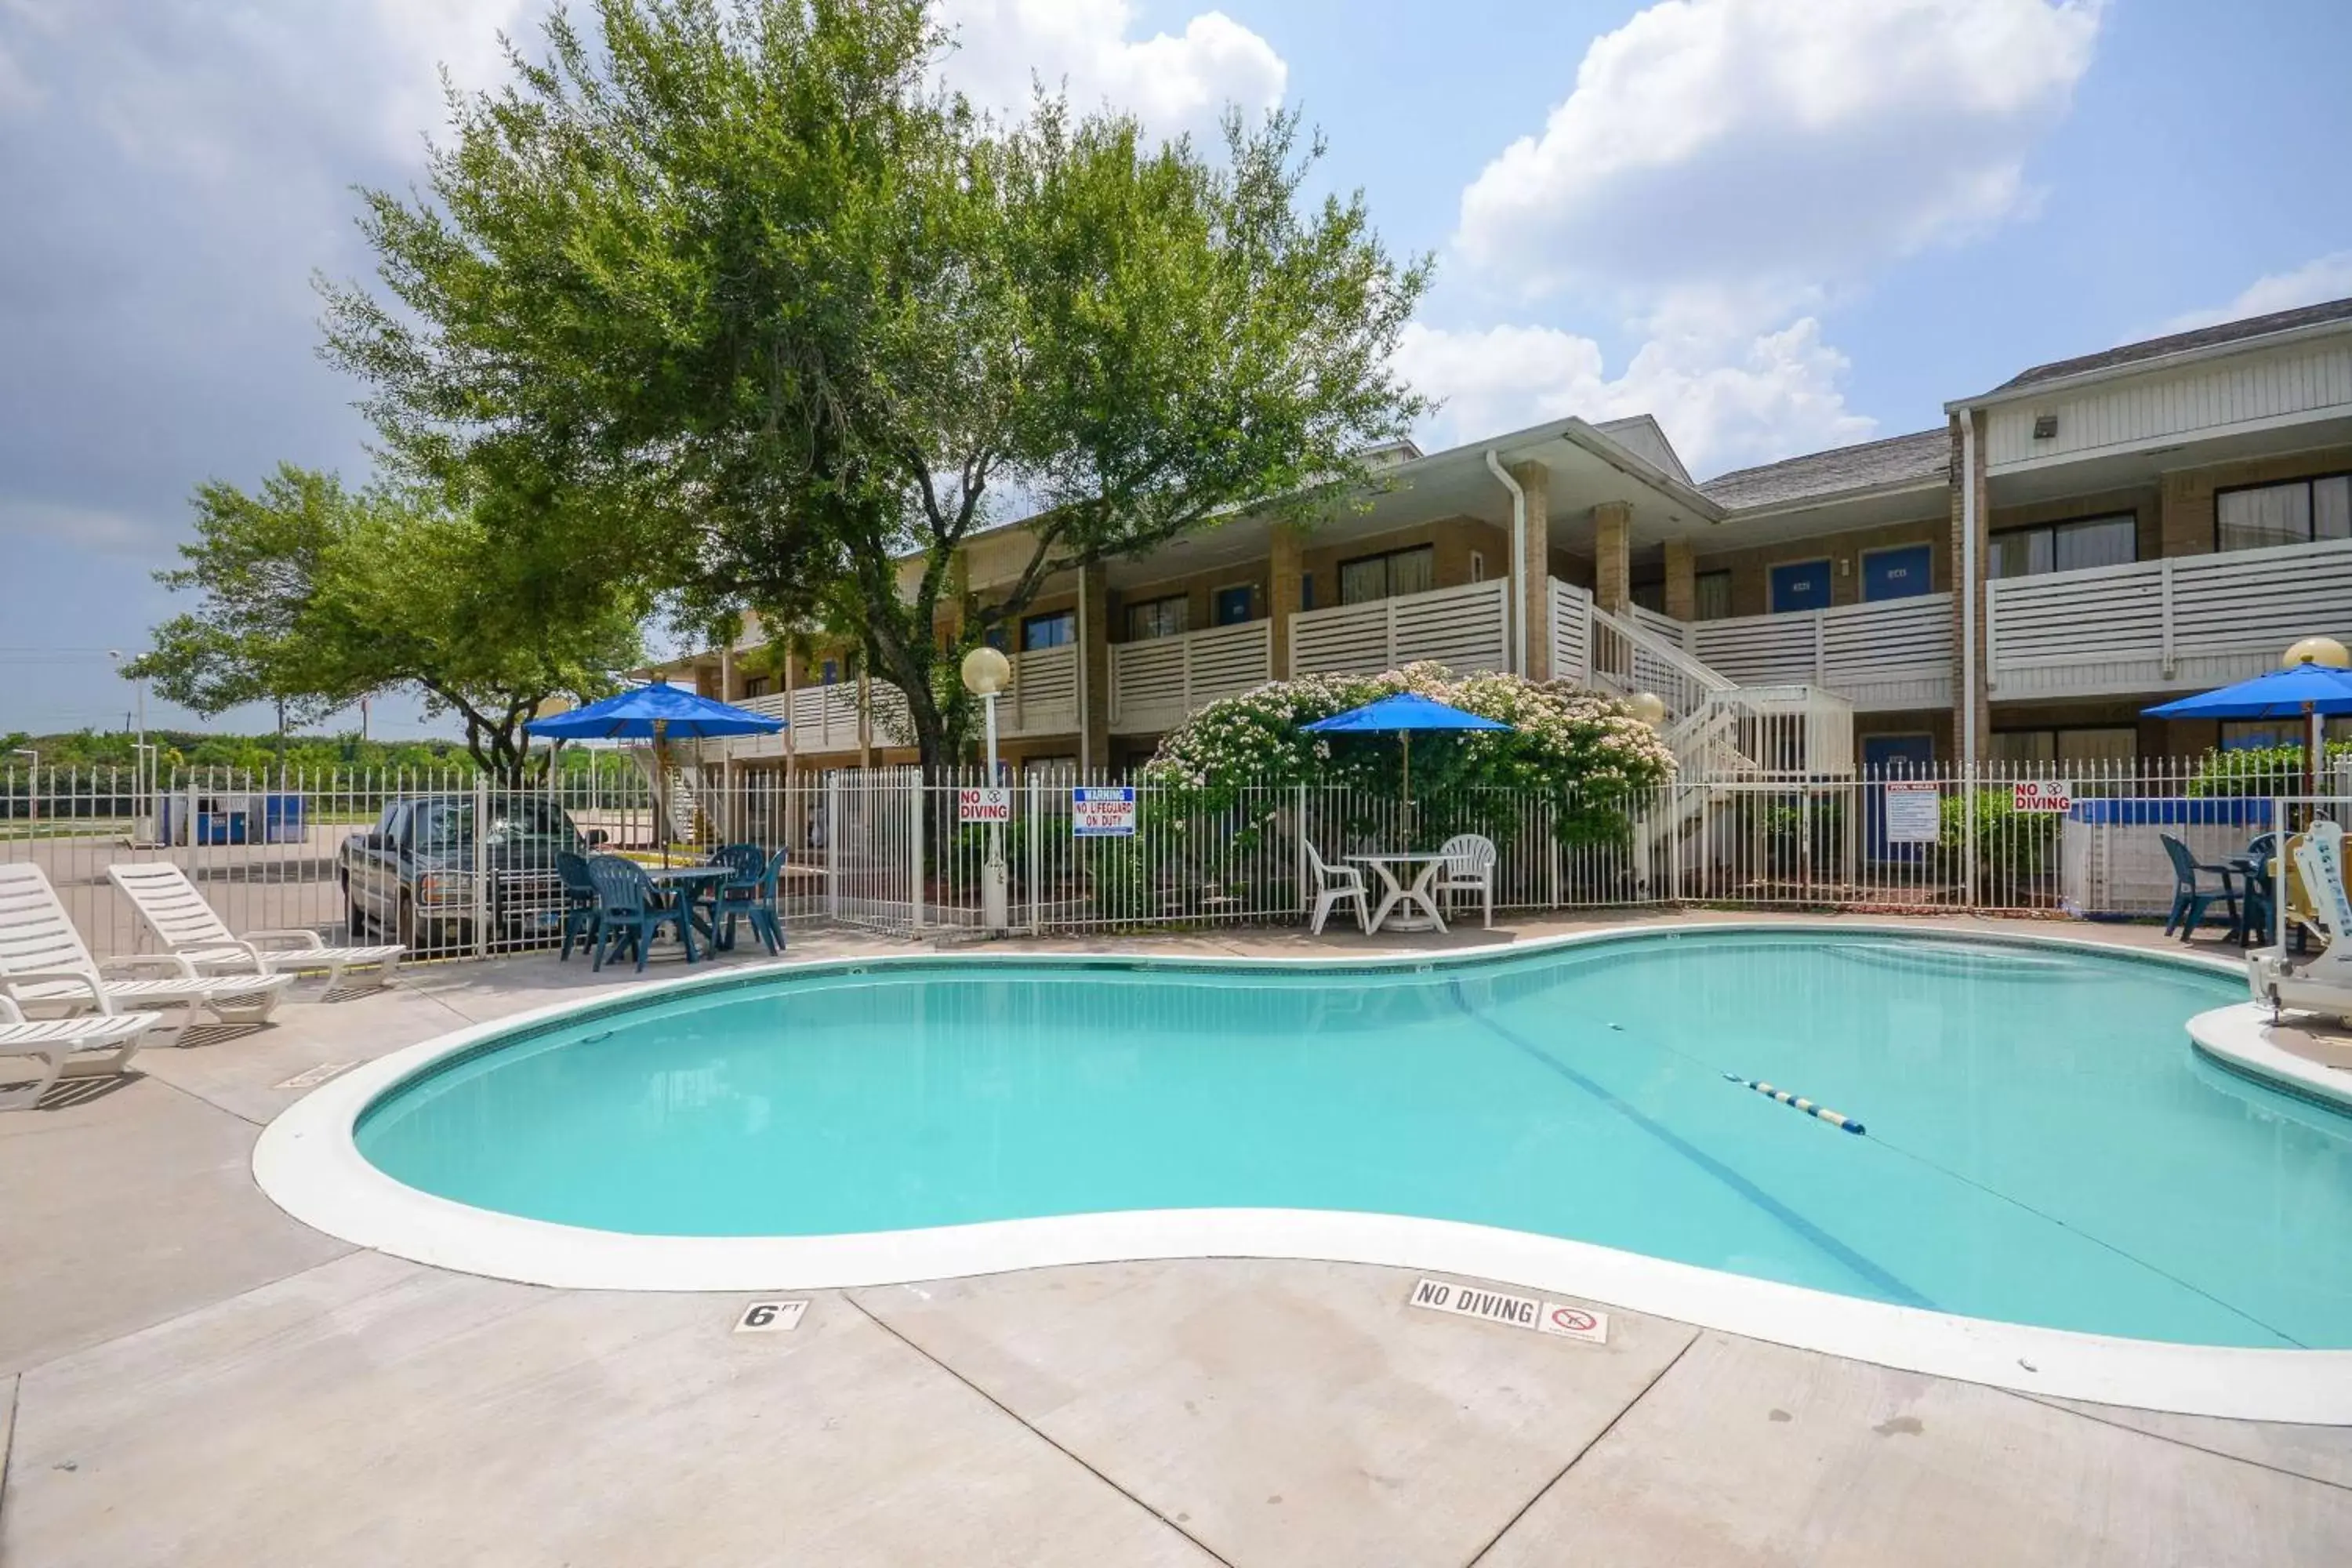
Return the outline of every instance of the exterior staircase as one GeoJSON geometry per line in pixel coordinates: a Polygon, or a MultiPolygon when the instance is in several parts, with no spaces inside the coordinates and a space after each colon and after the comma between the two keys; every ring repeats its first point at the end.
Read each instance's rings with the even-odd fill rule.
{"type": "Polygon", "coordinates": [[[715,827],[701,800],[701,769],[698,762],[680,755],[676,746],[669,749],[667,770],[661,769],[652,747],[632,747],[629,755],[658,799],[672,841],[698,844],[716,843],[715,827]]]}
{"type": "Polygon", "coordinates": [[[1675,878],[1683,849],[1703,852],[1722,835],[1737,832],[1740,798],[1778,781],[1798,789],[1808,783],[1853,774],[1853,709],[1847,700],[1817,687],[1800,685],[1744,687],[1707,666],[1664,635],[1643,625],[1639,609],[1621,616],[1593,605],[1590,611],[1589,668],[1593,686],[1618,697],[1654,694],[1666,709],[1660,734],[1678,764],[1675,784],[1654,808],[1635,819],[1634,877],[1643,886],[1675,878]]]}

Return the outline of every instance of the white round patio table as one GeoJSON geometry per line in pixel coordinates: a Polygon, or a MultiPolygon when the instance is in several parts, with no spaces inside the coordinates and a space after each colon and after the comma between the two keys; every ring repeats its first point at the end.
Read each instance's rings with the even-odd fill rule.
{"type": "Polygon", "coordinates": [[[1447,931],[1433,890],[1435,880],[1448,857],[1438,851],[1349,854],[1344,859],[1370,866],[1382,885],[1381,900],[1369,923],[1373,933],[1389,924],[1401,931],[1447,931]],[[1409,884],[1400,881],[1399,870],[1409,874],[1415,864],[1423,867],[1409,884]],[[1399,905],[1404,905],[1404,912],[1390,917],[1399,905]]]}

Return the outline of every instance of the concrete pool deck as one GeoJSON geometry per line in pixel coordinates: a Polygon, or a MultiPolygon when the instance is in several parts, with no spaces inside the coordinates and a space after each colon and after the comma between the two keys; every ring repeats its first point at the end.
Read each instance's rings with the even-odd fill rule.
{"type": "MultiPolygon", "coordinates": [[[[435,1034],[628,982],[541,957],[405,971],[394,991],[343,1003],[289,1003],[271,1029],[141,1057],[131,1081],[85,1084],[0,1127],[0,1563],[2285,1563],[2352,1561],[2352,1432],[2108,1410],[1896,1372],[1618,1310],[1601,1347],[1407,1308],[1413,1271],[1348,1265],[1223,1260],[1084,1266],[912,1286],[810,1292],[806,1320],[789,1334],[733,1334],[746,1297],[553,1290],[446,1272],[354,1247],[298,1225],[256,1190],[247,1165],[260,1125],[304,1091],[276,1087],[315,1068],[367,1060],[435,1034]]],[[[1327,939],[1254,931],[1044,948],[1227,953],[1413,951],[1489,940],[1475,928],[1451,938],[1327,939]]],[[[2150,929],[1970,921],[1922,926],[2087,934],[2179,951],[2150,929]]],[[[802,957],[908,949],[827,935],[797,943],[802,957]]],[[[1494,939],[1633,922],[1517,922],[1494,939]]]]}

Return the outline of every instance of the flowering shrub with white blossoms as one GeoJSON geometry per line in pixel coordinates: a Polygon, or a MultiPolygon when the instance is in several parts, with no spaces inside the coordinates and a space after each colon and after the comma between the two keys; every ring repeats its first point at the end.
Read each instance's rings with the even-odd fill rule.
{"type": "Polygon", "coordinates": [[[1475,675],[1456,679],[1439,664],[1419,663],[1376,676],[1315,676],[1272,683],[1209,705],[1165,737],[1142,776],[1190,808],[1223,809],[1242,800],[1244,785],[1343,786],[1374,799],[1397,799],[1404,785],[1402,737],[1393,734],[1328,736],[1306,733],[1305,725],[1398,692],[1411,691],[1513,726],[1509,731],[1421,732],[1414,737],[1411,768],[1417,826],[1433,837],[1455,827],[1483,829],[1477,801],[1483,792],[1515,791],[1549,797],[1558,833],[1564,843],[1614,841],[1624,835],[1623,799],[1672,779],[1675,759],[1657,734],[1621,702],[1563,680],[1537,684],[1517,675],[1475,675]]]}

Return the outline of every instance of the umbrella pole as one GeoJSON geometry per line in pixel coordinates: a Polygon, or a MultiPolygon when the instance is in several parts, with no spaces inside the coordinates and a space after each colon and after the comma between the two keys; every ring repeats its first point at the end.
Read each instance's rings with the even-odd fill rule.
{"type": "Polygon", "coordinates": [[[2305,757],[2305,826],[2317,816],[2315,801],[2319,792],[2317,785],[2323,745],[2323,719],[2317,714],[2315,703],[2305,703],[2304,747],[2305,757]]]}
{"type": "Polygon", "coordinates": [[[661,863],[666,869],[669,864],[669,843],[673,829],[667,791],[667,771],[666,740],[666,722],[656,720],[653,726],[655,763],[655,815],[656,833],[660,841],[661,863]]]}
{"type": "Polygon", "coordinates": [[[1410,847],[1412,837],[1412,806],[1410,773],[1410,751],[1411,731],[1403,731],[1402,734],[1403,766],[1403,830],[1406,847],[1410,847]]]}

